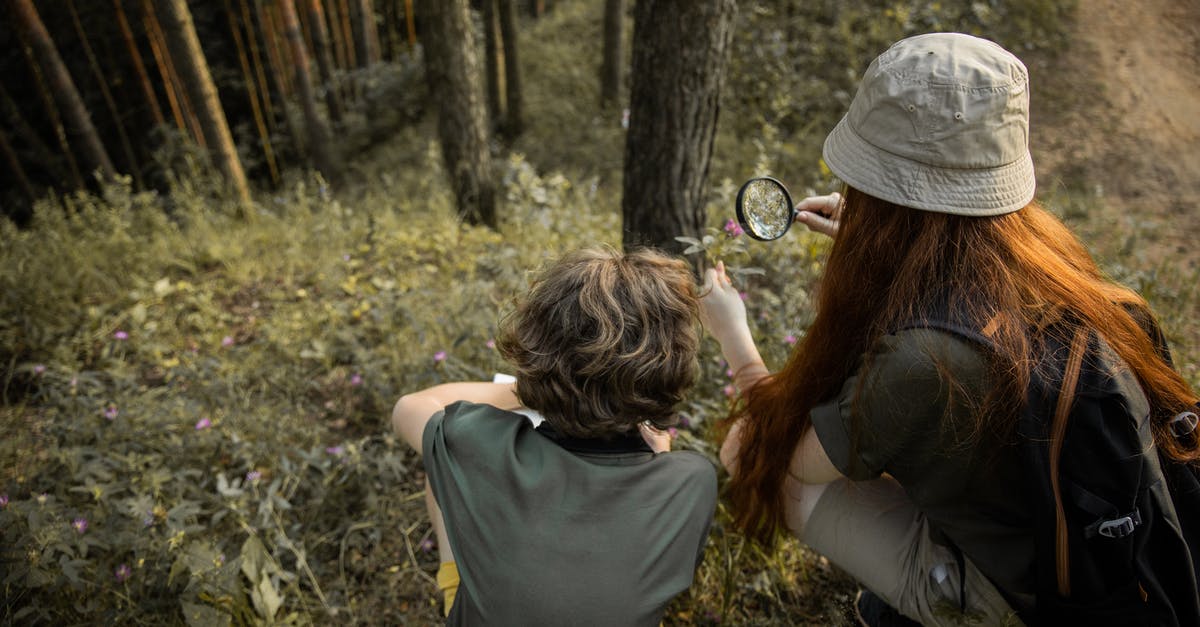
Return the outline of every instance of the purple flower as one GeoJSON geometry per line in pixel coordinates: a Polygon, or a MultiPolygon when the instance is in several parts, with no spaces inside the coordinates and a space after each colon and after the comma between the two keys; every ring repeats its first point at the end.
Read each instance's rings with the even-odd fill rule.
{"type": "Polygon", "coordinates": [[[122,330],[118,330],[112,335],[116,340],[123,341],[128,339],[129,335],[126,331],[122,330]]]}
{"type": "Polygon", "coordinates": [[[362,385],[363,381],[363,377],[358,373],[354,373],[351,377],[349,381],[350,385],[356,387],[362,385]]]}
{"type": "Polygon", "coordinates": [[[38,364],[34,366],[33,371],[35,375],[39,375],[43,374],[46,370],[46,366],[42,364],[38,364]]]}
{"type": "Polygon", "coordinates": [[[9,502],[9,498],[7,494],[0,494],[0,508],[6,508],[9,502]]]}
{"type": "Polygon", "coordinates": [[[419,547],[422,552],[428,553],[432,551],[435,547],[434,541],[430,538],[425,538],[420,542],[419,547]]]}
{"type": "Polygon", "coordinates": [[[104,411],[104,417],[109,420],[115,420],[119,413],[119,411],[117,407],[113,405],[109,405],[104,411]]]}
{"type": "Polygon", "coordinates": [[[748,299],[748,293],[744,291],[740,292],[739,291],[739,295],[740,299],[744,301],[748,299]]]}
{"type": "Polygon", "coordinates": [[[433,359],[435,363],[444,361],[446,359],[447,355],[446,351],[438,351],[433,355],[433,359]]]}
{"type": "Polygon", "coordinates": [[[783,338],[785,343],[790,345],[794,345],[797,341],[797,337],[792,334],[788,334],[783,338]]]}
{"type": "Polygon", "coordinates": [[[131,568],[126,564],[121,564],[114,570],[114,577],[118,583],[122,583],[129,579],[132,574],[131,568]]]}
{"type": "Polygon", "coordinates": [[[347,262],[350,261],[351,257],[349,254],[343,254],[342,258],[344,259],[342,260],[347,262]]]}
{"type": "Polygon", "coordinates": [[[84,518],[80,517],[73,520],[72,526],[77,533],[82,534],[87,530],[88,526],[88,521],[84,518]]]}
{"type": "Polygon", "coordinates": [[[733,368],[727,368],[725,372],[726,376],[729,377],[733,377],[734,373],[732,369],[733,368]]]}
{"type": "Polygon", "coordinates": [[[207,416],[197,421],[194,427],[197,431],[206,429],[212,426],[212,422],[207,416]]]}
{"type": "Polygon", "coordinates": [[[246,473],[245,480],[248,483],[253,483],[258,481],[261,477],[261,472],[256,470],[252,470],[246,473]]]}
{"type": "Polygon", "coordinates": [[[150,527],[154,525],[156,521],[155,517],[152,511],[147,513],[147,514],[143,519],[143,523],[145,527],[150,527]]]}
{"type": "Polygon", "coordinates": [[[689,419],[685,416],[679,416],[679,426],[686,429],[690,428],[691,424],[689,419]]]}
{"type": "Polygon", "coordinates": [[[736,389],[732,384],[724,385],[723,392],[727,397],[733,397],[736,393],[736,389]]]}
{"type": "Polygon", "coordinates": [[[677,437],[678,433],[677,429],[675,427],[671,427],[667,430],[670,437],[673,438],[677,437]]]}
{"type": "Polygon", "coordinates": [[[220,344],[224,347],[228,347],[233,345],[235,341],[233,337],[229,336],[224,336],[220,344]]]}
{"type": "Polygon", "coordinates": [[[731,237],[737,237],[743,234],[744,232],[743,228],[734,219],[728,218],[723,228],[723,230],[731,237]]]}
{"type": "Polygon", "coordinates": [[[496,344],[494,339],[488,339],[485,344],[488,349],[494,349],[496,348],[496,344]]]}
{"type": "Polygon", "coordinates": [[[336,446],[332,446],[325,449],[326,453],[336,456],[341,456],[345,450],[343,446],[340,445],[336,446]]]}

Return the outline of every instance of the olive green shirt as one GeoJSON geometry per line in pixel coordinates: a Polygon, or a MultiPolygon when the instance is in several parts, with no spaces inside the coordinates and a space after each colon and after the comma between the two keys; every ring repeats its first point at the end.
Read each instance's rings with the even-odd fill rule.
{"type": "Polygon", "coordinates": [[[716,470],[710,461],[695,452],[653,453],[637,435],[612,442],[567,439],[534,427],[525,416],[486,405],[458,402],[431,418],[423,434],[424,462],[434,494],[442,511],[461,581],[448,623],[458,625],[657,625],[669,600],[690,586],[713,518],[717,493],[716,470]]]}
{"type": "Polygon", "coordinates": [[[835,467],[852,480],[867,480],[886,472],[897,480],[934,529],[950,540],[1003,592],[1016,611],[1033,607],[1034,547],[1031,533],[1030,500],[1023,490],[1019,447],[988,431],[973,439],[972,404],[979,405],[991,387],[987,361],[977,346],[953,334],[931,329],[912,329],[884,336],[862,361],[868,367],[846,380],[838,397],[813,409],[811,417],[818,438],[835,467]]]}

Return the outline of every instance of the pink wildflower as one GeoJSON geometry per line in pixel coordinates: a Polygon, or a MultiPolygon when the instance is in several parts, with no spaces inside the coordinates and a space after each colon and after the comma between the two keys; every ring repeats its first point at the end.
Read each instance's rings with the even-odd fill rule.
{"type": "Polygon", "coordinates": [[[783,338],[785,343],[790,345],[794,345],[797,341],[797,337],[792,334],[788,334],[783,338]]]}
{"type": "Polygon", "coordinates": [[[72,523],[72,527],[77,533],[82,534],[87,530],[88,526],[88,521],[84,518],[80,517],[75,519],[72,523]]]}
{"type": "Polygon", "coordinates": [[[345,451],[344,447],[340,445],[336,446],[332,446],[325,449],[326,453],[336,456],[341,456],[345,451]]]}
{"type": "Polygon", "coordinates": [[[671,438],[673,438],[677,437],[678,433],[677,429],[675,427],[671,427],[669,428],[668,429],[668,433],[671,438]]]}
{"type": "Polygon", "coordinates": [[[123,583],[132,576],[132,569],[126,564],[121,564],[114,570],[114,577],[118,583],[123,583]]]}
{"type": "Polygon", "coordinates": [[[433,355],[433,359],[435,363],[444,361],[446,359],[447,355],[446,351],[438,351],[433,355]]]}
{"type": "Polygon", "coordinates": [[[420,542],[419,547],[422,552],[429,553],[434,549],[435,545],[434,541],[430,538],[425,538],[420,542]]]}
{"type": "Polygon", "coordinates": [[[206,429],[212,426],[212,422],[207,416],[197,421],[194,427],[197,431],[206,429]]]}
{"type": "Polygon", "coordinates": [[[485,344],[488,349],[494,349],[496,348],[496,344],[494,339],[488,339],[485,344]]]}
{"type": "Polygon", "coordinates": [[[222,347],[227,347],[232,346],[235,342],[234,338],[230,336],[224,336],[221,342],[222,347]]]}
{"type": "Polygon", "coordinates": [[[261,472],[256,470],[252,470],[246,473],[245,480],[248,483],[253,483],[259,481],[261,477],[261,472]]]}
{"type": "Polygon", "coordinates": [[[352,375],[349,381],[350,385],[356,387],[362,385],[363,381],[363,377],[358,373],[354,373],[356,374],[352,375]]]}
{"type": "Polygon", "coordinates": [[[734,374],[732,368],[727,368],[725,372],[726,376],[732,378],[734,374]]]}
{"type": "Polygon", "coordinates": [[[122,330],[118,330],[112,335],[116,340],[123,341],[128,339],[129,335],[126,331],[122,330]]]}
{"type": "Polygon", "coordinates": [[[744,291],[740,292],[739,291],[739,295],[740,299],[744,301],[748,299],[748,293],[744,291]]]}
{"type": "Polygon", "coordinates": [[[736,389],[732,384],[724,385],[723,392],[727,397],[733,397],[736,393],[736,389]]]}
{"type": "Polygon", "coordinates": [[[42,364],[38,364],[34,366],[33,371],[36,375],[42,375],[46,370],[46,366],[42,364]]]}
{"type": "Polygon", "coordinates": [[[104,417],[109,420],[115,420],[120,412],[117,407],[113,405],[109,405],[104,411],[104,417]]]}
{"type": "Polygon", "coordinates": [[[0,494],[0,508],[6,508],[9,502],[9,498],[7,494],[0,494]]]}
{"type": "Polygon", "coordinates": [[[738,237],[744,233],[743,228],[732,218],[728,218],[723,228],[723,230],[731,237],[738,237]]]}

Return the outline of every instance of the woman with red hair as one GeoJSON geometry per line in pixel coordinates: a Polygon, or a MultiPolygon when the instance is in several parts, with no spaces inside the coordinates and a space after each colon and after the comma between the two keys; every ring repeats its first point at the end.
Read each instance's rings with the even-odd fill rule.
{"type": "Polygon", "coordinates": [[[721,451],[736,522],[751,536],[766,541],[787,530],[857,578],[870,593],[858,603],[861,611],[880,601],[924,624],[1037,622],[1038,613],[1031,514],[1034,496],[1022,487],[1023,460],[1014,430],[1037,363],[1051,345],[1069,345],[1061,329],[1087,328],[1106,343],[1152,411],[1147,419],[1162,458],[1194,464],[1200,455],[1194,434],[1183,440],[1171,434],[1170,418],[1195,406],[1197,396],[1156,347],[1153,315],[1140,295],[1105,278],[1087,251],[1060,221],[1034,202],[1034,171],[1028,148],[1028,74],[1020,60],[992,42],[956,33],[915,36],[895,44],[869,66],[849,111],[824,142],[823,159],[846,186],[843,193],[800,202],[796,220],[835,238],[821,284],[815,319],[782,370],[770,375],[753,343],[741,300],[721,264],[707,272],[701,316],[720,344],[741,394],[721,451]],[[985,343],[917,321],[949,319],[987,339],[985,343]]]}

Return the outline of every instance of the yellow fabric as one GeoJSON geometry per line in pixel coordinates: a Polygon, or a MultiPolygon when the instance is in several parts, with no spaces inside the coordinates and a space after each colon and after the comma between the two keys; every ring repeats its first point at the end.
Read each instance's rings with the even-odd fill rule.
{"type": "Polygon", "coordinates": [[[443,610],[444,616],[448,616],[453,605],[460,582],[460,578],[456,562],[443,562],[439,567],[436,577],[438,588],[443,592],[444,606],[443,610]]]}

